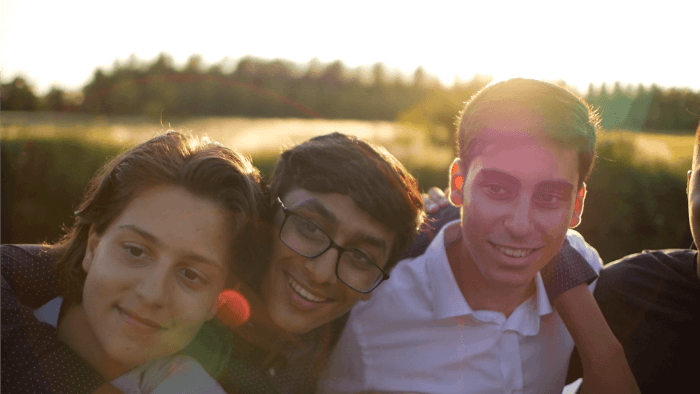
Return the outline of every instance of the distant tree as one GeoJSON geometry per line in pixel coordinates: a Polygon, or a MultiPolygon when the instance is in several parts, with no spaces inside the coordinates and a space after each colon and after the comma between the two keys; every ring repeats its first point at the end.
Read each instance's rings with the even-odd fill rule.
{"type": "Polygon", "coordinates": [[[306,72],[304,76],[305,79],[313,80],[317,79],[322,75],[324,68],[322,62],[316,56],[309,61],[308,66],[306,72]]]}
{"type": "Polygon", "coordinates": [[[66,102],[65,92],[63,90],[56,87],[53,87],[46,95],[43,99],[43,109],[50,111],[61,112],[68,110],[68,105],[66,102]]]}
{"type": "Polygon", "coordinates": [[[632,104],[632,98],[627,96],[626,92],[624,91],[619,82],[615,82],[612,94],[608,96],[606,91],[606,98],[601,109],[602,127],[606,129],[622,128],[625,127],[632,104]]]}
{"type": "Polygon", "coordinates": [[[188,57],[187,63],[183,72],[189,74],[201,74],[204,72],[203,67],[203,57],[199,54],[194,54],[188,57]]]}
{"type": "Polygon", "coordinates": [[[165,52],[161,52],[157,57],[155,61],[148,67],[147,71],[147,75],[156,75],[171,74],[176,71],[173,66],[173,61],[172,56],[165,52]]]}
{"type": "Polygon", "coordinates": [[[38,107],[38,100],[31,88],[26,82],[24,78],[17,76],[11,83],[0,85],[0,109],[5,110],[36,111],[38,107]]]}
{"type": "MultiPolygon", "coordinates": [[[[164,112],[171,116],[208,115],[257,117],[317,117],[379,120],[398,120],[413,124],[424,124],[431,141],[439,145],[451,144],[455,116],[463,104],[476,92],[491,82],[491,78],[477,74],[468,80],[455,79],[451,87],[444,87],[437,77],[429,73],[421,66],[416,68],[410,78],[380,62],[367,66],[349,68],[340,60],[325,64],[315,57],[306,64],[298,64],[282,59],[267,60],[250,56],[243,57],[236,65],[232,59],[226,58],[206,69],[202,55],[192,54],[181,69],[176,68],[171,55],[162,52],[150,62],[141,61],[134,53],[124,60],[114,60],[111,70],[96,69],[92,78],[83,88],[81,94],[54,88],[39,101],[23,79],[18,77],[11,83],[2,85],[2,109],[63,111],[70,105],[79,105],[80,110],[91,113],[159,116],[164,112]]],[[[694,129],[700,117],[700,93],[685,89],[662,89],[654,85],[649,88],[640,85],[636,88],[616,82],[610,87],[604,82],[598,87],[590,83],[584,95],[590,105],[601,110],[604,128],[671,130],[694,129]]],[[[559,85],[572,89],[563,81],[555,81],[559,85]]]]}
{"type": "Polygon", "coordinates": [[[422,65],[416,68],[413,74],[413,85],[414,89],[421,90],[428,88],[428,81],[427,74],[422,65]]]}
{"type": "Polygon", "coordinates": [[[345,84],[348,80],[347,73],[343,64],[341,60],[336,60],[325,68],[320,78],[323,84],[327,86],[337,86],[345,84]]]}
{"type": "Polygon", "coordinates": [[[645,88],[642,84],[638,84],[631,106],[627,124],[627,128],[633,130],[641,130],[644,126],[645,121],[646,121],[652,96],[645,88]]]}
{"type": "Polygon", "coordinates": [[[142,114],[148,115],[152,117],[160,117],[163,113],[167,113],[177,107],[177,103],[179,98],[177,85],[167,78],[176,74],[176,70],[174,69],[172,56],[166,53],[162,52],[148,68],[145,75],[147,79],[143,91],[143,103],[140,109],[142,114]]]}
{"type": "Polygon", "coordinates": [[[94,73],[91,81],[82,88],[84,99],[81,109],[86,112],[108,114],[112,113],[111,101],[109,95],[112,84],[110,80],[99,67],[97,68],[94,73]]]}
{"type": "Polygon", "coordinates": [[[376,62],[372,67],[373,85],[376,89],[380,89],[384,86],[388,85],[389,81],[388,73],[385,65],[380,62],[376,62]]]}
{"type": "Polygon", "coordinates": [[[645,118],[644,129],[653,129],[658,130],[662,129],[663,125],[662,104],[663,97],[662,96],[662,91],[654,84],[652,84],[650,89],[649,96],[649,103],[646,120],[645,118]]]}

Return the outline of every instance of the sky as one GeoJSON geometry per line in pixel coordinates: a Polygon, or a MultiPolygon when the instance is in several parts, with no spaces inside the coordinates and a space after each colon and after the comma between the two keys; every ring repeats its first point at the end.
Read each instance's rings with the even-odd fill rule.
{"type": "Polygon", "coordinates": [[[457,77],[467,81],[476,73],[490,75],[497,79],[519,76],[547,80],[563,80],[584,92],[589,83],[656,84],[663,87],[686,87],[700,92],[700,50],[697,39],[700,22],[700,1],[672,0],[653,2],[602,0],[575,1],[497,1],[493,0],[429,1],[281,1],[138,1],[100,2],[92,0],[0,0],[0,80],[5,84],[18,75],[24,76],[39,95],[55,86],[69,90],[78,90],[91,79],[96,66],[108,71],[116,59],[124,60],[132,53],[144,61],[151,61],[162,51],[170,53],[181,66],[191,54],[200,54],[210,65],[227,57],[231,64],[247,55],[268,59],[282,58],[301,63],[317,58],[324,63],[340,59],[347,67],[370,66],[378,61],[409,76],[419,65],[449,86],[457,77]]]}

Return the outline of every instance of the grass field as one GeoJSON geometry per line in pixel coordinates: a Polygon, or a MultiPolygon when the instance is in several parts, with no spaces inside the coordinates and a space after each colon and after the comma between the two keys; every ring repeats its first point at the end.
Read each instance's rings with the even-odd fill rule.
{"type": "MultiPolygon", "coordinates": [[[[447,168],[454,154],[449,148],[432,146],[424,134],[405,125],[386,121],[327,120],[321,119],[269,119],[223,118],[212,117],[164,120],[154,119],[142,116],[100,116],[77,114],[3,112],[0,122],[2,140],[75,138],[112,145],[127,146],[144,141],[154,135],[169,129],[191,132],[198,135],[205,135],[252,157],[270,161],[285,147],[301,142],[313,136],[337,131],[366,138],[383,145],[409,168],[429,167],[434,169],[447,168]]],[[[683,172],[689,167],[692,155],[693,133],[677,134],[645,133],[622,130],[602,131],[598,137],[598,145],[613,144],[618,150],[628,148],[629,152],[615,152],[624,155],[629,154],[636,164],[662,164],[683,172]]]]}
{"type": "Polygon", "coordinates": [[[166,120],[162,121],[141,116],[128,117],[120,116],[97,116],[81,114],[68,114],[5,112],[0,119],[3,140],[75,138],[125,146],[144,141],[156,134],[169,129],[191,132],[198,135],[204,135],[255,158],[276,157],[282,149],[303,141],[311,137],[336,131],[369,139],[382,145],[409,167],[421,167],[446,168],[452,156],[448,149],[433,147],[425,143],[426,139],[422,133],[409,127],[385,121],[330,120],[318,119],[273,119],[223,118],[212,117],[166,120]]]}
{"type": "Polygon", "coordinates": [[[639,165],[657,165],[661,164],[666,165],[674,171],[680,171],[684,174],[690,167],[692,159],[692,154],[694,138],[694,134],[691,130],[684,134],[675,134],[647,133],[622,130],[613,130],[609,131],[604,131],[599,134],[599,138],[598,145],[607,144],[613,144],[621,145],[632,144],[629,148],[634,162],[639,165]]]}

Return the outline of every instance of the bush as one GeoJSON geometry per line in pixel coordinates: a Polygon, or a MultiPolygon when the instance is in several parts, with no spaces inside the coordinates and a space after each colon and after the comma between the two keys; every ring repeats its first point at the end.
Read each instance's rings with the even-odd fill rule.
{"type": "MultiPolygon", "coordinates": [[[[689,230],[685,189],[685,169],[690,167],[690,145],[686,157],[673,163],[655,160],[638,160],[639,152],[632,138],[611,138],[601,135],[596,166],[592,175],[582,223],[578,229],[590,244],[596,248],[606,263],[628,254],[647,249],[670,248],[688,248],[692,239],[689,230]]],[[[50,139],[19,139],[2,141],[2,243],[35,243],[44,241],[53,242],[59,238],[62,224],[71,225],[73,212],[86,188],[88,181],[107,160],[125,148],[119,145],[99,143],[72,137],[50,139]]],[[[432,186],[444,188],[447,183],[447,169],[422,166],[409,169],[416,177],[424,190],[432,186]]],[[[277,158],[267,156],[254,159],[254,163],[268,178],[277,158]]]]}

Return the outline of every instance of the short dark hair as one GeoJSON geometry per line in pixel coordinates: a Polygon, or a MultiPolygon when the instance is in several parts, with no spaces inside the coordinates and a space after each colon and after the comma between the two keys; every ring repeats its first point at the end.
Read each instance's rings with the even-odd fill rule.
{"type": "Polygon", "coordinates": [[[413,240],[425,217],[422,198],[415,179],[396,158],[382,147],[360,138],[336,132],[316,137],[283,152],[276,165],[271,181],[271,195],[282,197],[294,188],[300,188],[319,193],[337,193],[349,196],[357,206],[396,236],[385,268],[389,270],[397,263],[403,252],[413,240]]]}
{"type": "Polygon", "coordinates": [[[126,151],[108,162],[93,178],[75,214],[75,223],[57,243],[51,246],[64,296],[68,302],[80,302],[87,274],[82,268],[91,226],[100,235],[136,196],[149,188],[158,185],[169,185],[181,187],[196,196],[213,201],[226,210],[233,213],[230,228],[231,261],[229,267],[231,274],[245,280],[251,270],[251,265],[261,265],[268,257],[265,251],[269,249],[269,226],[261,219],[268,218],[268,190],[257,169],[243,156],[217,143],[176,132],[169,132],[153,138],[126,151]]]}
{"type": "Polygon", "coordinates": [[[579,187],[588,179],[592,170],[595,156],[596,134],[600,126],[600,117],[584,99],[561,87],[545,82],[529,79],[515,78],[486,86],[478,92],[469,100],[460,114],[457,132],[457,142],[459,157],[468,165],[476,149],[472,143],[480,127],[479,111],[489,105],[501,104],[505,107],[515,105],[536,111],[545,117],[548,136],[557,142],[572,148],[579,153],[579,187]]]}

